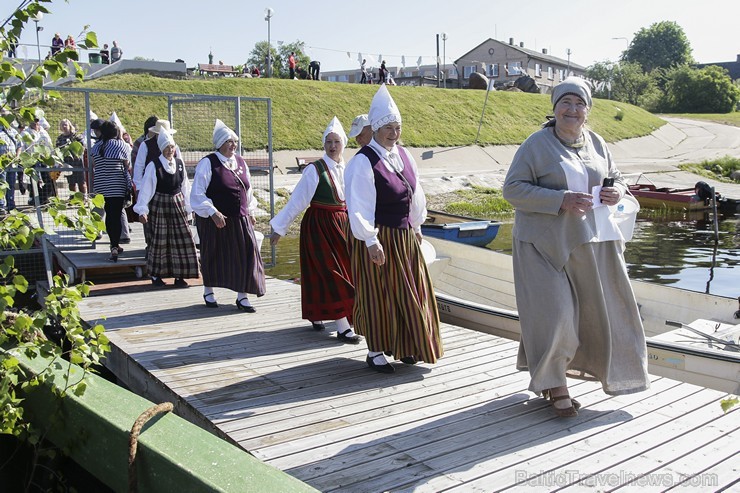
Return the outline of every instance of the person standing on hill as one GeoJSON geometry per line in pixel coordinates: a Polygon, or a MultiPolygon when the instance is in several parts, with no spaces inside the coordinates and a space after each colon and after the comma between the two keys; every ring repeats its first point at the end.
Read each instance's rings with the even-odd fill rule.
{"type": "Polygon", "coordinates": [[[253,314],[256,310],[249,301],[248,294],[263,296],[266,290],[264,268],[254,230],[255,214],[258,204],[251,186],[249,170],[244,159],[237,153],[238,135],[217,118],[213,134],[213,144],[215,151],[201,160],[196,167],[191,194],[191,205],[196,215],[196,225],[200,243],[201,261],[204,289],[203,297],[207,308],[219,308],[213,287],[223,287],[237,292],[236,309],[253,314]]]}
{"type": "Polygon", "coordinates": [[[110,64],[110,53],[108,44],[104,44],[102,49],[100,51],[101,60],[102,64],[110,64]]]}
{"type": "Polygon", "coordinates": [[[289,76],[291,80],[295,78],[296,72],[296,66],[295,53],[291,52],[288,58],[289,76]]]}
{"type": "Polygon", "coordinates": [[[391,354],[405,364],[412,365],[419,361],[434,363],[443,355],[438,311],[431,279],[421,252],[421,225],[426,217],[426,200],[419,180],[417,166],[412,156],[398,144],[401,134],[401,115],[386,86],[382,84],[374,97],[369,112],[369,118],[374,138],[352,158],[347,167],[346,182],[348,214],[354,240],[350,246],[352,271],[356,292],[354,314],[355,330],[366,338],[368,349],[366,363],[373,370],[384,373],[396,371],[384,356],[391,354]]]}
{"type": "Polygon", "coordinates": [[[122,57],[123,51],[118,45],[117,41],[114,40],[112,43],[113,45],[110,51],[110,61],[111,63],[115,63],[121,59],[122,57]]]}
{"type": "Polygon", "coordinates": [[[554,88],[551,96],[554,117],[524,142],[516,152],[504,182],[503,195],[516,209],[513,237],[513,266],[516,299],[521,325],[521,338],[516,368],[530,373],[529,390],[549,399],[558,417],[577,417],[580,404],[569,395],[567,377],[599,381],[607,395],[624,395],[646,390],[650,383],[647,371],[647,351],[642,322],[625,264],[623,236],[611,222],[608,206],[616,206],[629,188],[614,163],[604,140],[585,126],[592,103],[591,90],[587,82],[580,77],[568,77],[554,88]],[[594,193],[600,201],[594,204],[594,193]]]}
{"type": "Polygon", "coordinates": [[[367,82],[367,76],[366,59],[363,59],[360,67],[361,73],[361,78],[360,83],[362,84],[366,84],[367,82]]]}
{"type": "Polygon", "coordinates": [[[55,34],[51,42],[51,53],[53,57],[55,55],[65,48],[65,44],[64,40],[61,37],[59,33],[55,33],[55,34]]]}
{"type": "Polygon", "coordinates": [[[302,317],[310,321],[316,330],[324,330],[324,320],[336,320],[337,340],[358,345],[361,339],[356,335],[351,327],[352,314],[355,294],[352,281],[348,247],[349,228],[344,189],[344,164],[343,153],[347,138],[342,126],[335,116],[327,127],[323,135],[324,157],[306,167],[287,204],[270,222],[274,232],[270,240],[273,247],[287,233],[290,225],[301,212],[306,211],[301,222],[300,239],[301,295],[302,317]]]}

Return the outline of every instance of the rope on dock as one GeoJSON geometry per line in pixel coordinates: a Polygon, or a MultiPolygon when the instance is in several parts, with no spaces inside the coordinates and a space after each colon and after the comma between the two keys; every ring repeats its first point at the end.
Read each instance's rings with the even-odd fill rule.
{"type": "Polygon", "coordinates": [[[169,402],[164,402],[151,407],[142,413],[136,420],[131,430],[129,438],[128,478],[128,489],[129,493],[137,493],[138,487],[136,468],[135,462],[139,435],[143,427],[150,419],[158,414],[173,411],[173,404],[169,402]]]}

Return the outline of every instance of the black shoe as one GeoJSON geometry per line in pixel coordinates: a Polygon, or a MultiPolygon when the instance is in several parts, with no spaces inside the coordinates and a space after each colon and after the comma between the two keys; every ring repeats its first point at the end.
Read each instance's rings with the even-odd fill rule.
{"type": "Polygon", "coordinates": [[[345,335],[352,330],[348,329],[343,332],[337,332],[337,337],[338,341],[351,344],[359,344],[361,340],[361,337],[357,335],[349,336],[345,335]]]}
{"type": "Polygon", "coordinates": [[[325,330],[325,326],[323,322],[312,322],[312,326],[314,330],[318,331],[322,331],[325,330]]]}
{"type": "Polygon", "coordinates": [[[130,238],[121,238],[119,241],[119,243],[126,244],[130,244],[131,240],[130,238]]]}
{"type": "Polygon", "coordinates": [[[366,359],[367,365],[372,369],[378,372],[388,374],[396,372],[394,368],[390,363],[387,363],[380,365],[374,363],[374,358],[380,356],[379,354],[374,357],[368,355],[366,359]]]}
{"type": "Polygon", "coordinates": [[[257,311],[256,310],[253,306],[249,305],[242,305],[241,302],[242,300],[246,300],[246,298],[241,298],[243,299],[237,299],[236,304],[238,310],[243,311],[249,313],[254,313],[257,311]]]}
{"type": "Polygon", "coordinates": [[[110,251],[110,256],[108,259],[109,261],[116,262],[118,261],[118,257],[121,250],[119,248],[113,247],[110,251]]]}
{"type": "Polygon", "coordinates": [[[407,365],[415,365],[417,362],[416,358],[413,356],[406,356],[408,357],[403,357],[399,360],[403,363],[407,365]]]}
{"type": "Polygon", "coordinates": [[[216,300],[215,302],[215,295],[212,293],[203,296],[205,303],[206,307],[213,308],[218,308],[219,306],[217,302],[216,300]],[[213,297],[214,301],[210,301],[209,302],[208,297],[213,297]]]}
{"type": "Polygon", "coordinates": [[[167,284],[160,278],[152,278],[151,282],[154,287],[165,287],[167,284]]]}
{"type": "Polygon", "coordinates": [[[187,288],[190,286],[189,285],[185,280],[181,278],[177,278],[174,282],[174,286],[178,288],[187,288]]]}

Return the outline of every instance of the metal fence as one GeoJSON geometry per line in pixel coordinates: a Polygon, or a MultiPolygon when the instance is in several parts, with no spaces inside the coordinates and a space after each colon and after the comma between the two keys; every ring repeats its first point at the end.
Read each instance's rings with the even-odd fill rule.
{"type": "MultiPolygon", "coordinates": [[[[213,150],[212,137],[215,120],[220,119],[239,135],[242,156],[249,165],[254,193],[259,203],[256,229],[269,238],[270,232],[269,220],[274,214],[274,193],[272,143],[271,101],[267,98],[254,98],[242,96],[218,96],[70,88],[60,87],[55,89],[62,97],[45,105],[43,118],[49,123],[48,131],[53,145],[60,134],[60,122],[64,119],[71,121],[80,135],[84,135],[85,148],[90,149],[92,144],[89,128],[91,120],[97,117],[108,120],[114,111],[133,141],[144,133],[144,122],[150,115],[157,115],[161,119],[168,119],[177,131],[174,137],[182,153],[190,178],[198,162],[213,150]]],[[[16,183],[11,184],[16,207],[30,216],[33,222],[48,230],[46,238],[51,248],[42,243],[28,252],[0,252],[0,258],[12,253],[22,273],[32,281],[43,279],[53,270],[53,260],[44,250],[57,249],[61,251],[90,249],[95,246],[79,232],[54,225],[45,204],[48,197],[55,196],[66,202],[73,192],[70,185],[74,172],[83,173],[89,192],[93,193],[94,163],[85,156],[82,165],[64,168],[60,170],[37,167],[38,185],[22,194],[16,183]]],[[[262,246],[262,256],[268,266],[275,265],[275,250],[266,240],[262,246]]],[[[75,210],[67,210],[65,214],[75,214],[75,210]]],[[[8,171],[23,171],[11,167],[8,171]]]]}

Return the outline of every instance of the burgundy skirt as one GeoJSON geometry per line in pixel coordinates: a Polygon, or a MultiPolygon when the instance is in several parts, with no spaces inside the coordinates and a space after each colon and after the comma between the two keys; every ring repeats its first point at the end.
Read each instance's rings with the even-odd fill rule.
{"type": "Polygon", "coordinates": [[[353,311],[355,292],[352,280],[348,244],[349,223],[346,210],[330,210],[312,206],[307,209],[301,222],[300,237],[301,292],[302,310],[302,317],[310,321],[335,320],[347,317],[351,324],[353,311]]]}

